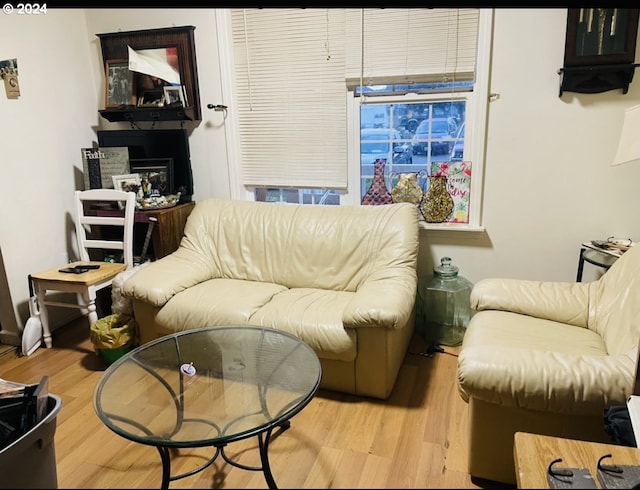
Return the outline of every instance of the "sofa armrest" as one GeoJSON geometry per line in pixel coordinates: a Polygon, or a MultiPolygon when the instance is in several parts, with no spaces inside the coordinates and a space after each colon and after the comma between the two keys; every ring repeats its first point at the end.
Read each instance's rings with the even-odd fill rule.
{"type": "Polygon", "coordinates": [[[121,291],[124,296],[145,302],[160,308],[176,294],[213,277],[211,265],[202,255],[181,246],[178,250],[150,264],[135,274],[124,283],[121,291]]]}
{"type": "Polygon", "coordinates": [[[527,280],[490,278],[479,281],[472,289],[470,298],[471,308],[477,311],[484,310],[499,310],[512,312],[582,327],[586,327],[589,310],[589,283],[551,282],[531,281],[527,280]]]}
{"type": "Polygon", "coordinates": [[[490,403],[540,411],[550,411],[558,413],[591,413],[609,406],[624,404],[627,396],[632,393],[635,370],[635,360],[631,354],[618,356],[573,354],[523,349],[488,347],[484,346],[462,349],[458,359],[458,389],[462,398],[467,402],[471,396],[490,403]]]}
{"type": "Polygon", "coordinates": [[[401,328],[405,326],[411,317],[416,298],[417,284],[417,277],[412,274],[406,274],[396,277],[370,281],[360,287],[345,309],[342,317],[344,326],[352,328],[378,326],[392,328],[401,328]]]}

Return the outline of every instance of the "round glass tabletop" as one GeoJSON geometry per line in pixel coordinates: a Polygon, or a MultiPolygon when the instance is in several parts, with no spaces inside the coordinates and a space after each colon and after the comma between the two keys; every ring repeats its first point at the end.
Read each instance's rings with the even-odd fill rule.
{"type": "Polygon", "coordinates": [[[275,329],[251,326],[217,326],[185,331],[166,336],[138,347],[108,367],[94,391],[94,408],[99,417],[111,430],[128,439],[153,446],[180,447],[218,446],[259,434],[285,422],[307,405],[318,390],[321,377],[321,367],[318,357],[310,347],[295,336],[275,329]]]}

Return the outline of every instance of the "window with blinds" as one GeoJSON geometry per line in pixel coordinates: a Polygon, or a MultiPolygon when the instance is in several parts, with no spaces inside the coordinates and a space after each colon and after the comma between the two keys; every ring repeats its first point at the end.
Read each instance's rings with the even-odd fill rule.
{"type": "MultiPolygon", "coordinates": [[[[335,204],[339,202],[359,203],[371,173],[361,165],[366,160],[360,152],[363,125],[360,113],[391,114],[373,121],[375,127],[388,129],[389,138],[376,136],[364,146],[367,151],[386,145],[390,148],[389,160],[418,173],[418,166],[454,156],[456,160],[471,155],[471,143],[475,142],[475,155],[482,155],[479,144],[484,140],[489,59],[491,10],[470,8],[376,9],[333,9],[226,9],[228,27],[218,21],[220,36],[228,35],[229,68],[234,79],[229,82],[235,106],[236,150],[242,167],[236,182],[257,200],[335,204]],[[445,107],[456,120],[446,143],[430,146],[433,134],[414,136],[421,120],[443,118],[445,107]],[[376,104],[383,106],[367,111],[366,106],[376,104]],[[412,120],[404,116],[412,113],[420,116],[412,120]]],[[[482,161],[474,162],[474,178],[481,182],[482,161]]],[[[479,222],[471,212],[472,221],[479,222]]]]}

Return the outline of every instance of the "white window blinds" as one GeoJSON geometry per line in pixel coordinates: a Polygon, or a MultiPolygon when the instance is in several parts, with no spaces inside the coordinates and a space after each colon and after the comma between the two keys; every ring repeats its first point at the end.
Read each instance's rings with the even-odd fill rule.
{"type": "Polygon", "coordinates": [[[244,185],[256,186],[345,189],[347,185],[347,140],[344,31],[345,33],[345,9],[231,9],[237,109],[244,185]]]}
{"type": "Polygon", "coordinates": [[[434,8],[412,9],[385,9],[347,9],[347,45],[346,78],[349,86],[353,87],[361,84],[365,85],[422,83],[429,82],[473,80],[476,62],[479,9],[440,9],[434,8]]]}
{"type": "Polygon", "coordinates": [[[230,9],[234,62],[236,109],[242,166],[242,182],[246,186],[347,189],[347,90],[359,85],[383,85],[474,80],[476,61],[479,9],[337,9],[273,9],[230,9]]]}

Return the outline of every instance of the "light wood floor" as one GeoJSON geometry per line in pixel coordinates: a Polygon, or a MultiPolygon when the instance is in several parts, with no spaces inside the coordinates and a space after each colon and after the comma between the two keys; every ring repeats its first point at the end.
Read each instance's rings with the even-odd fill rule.
{"type": "MultiPolygon", "coordinates": [[[[419,337],[415,337],[403,364],[392,396],[386,401],[367,399],[324,391],[320,391],[308,406],[291,420],[291,427],[272,440],[269,455],[273,474],[279,488],[513,488],[493,482],[471,479],[467,472],[467,407],[457,393],[456,380],[457,348],[446,348],[446,352],[429,357],[422,355],[426,346],[419,337]]],[[[93,350],[86,319],[82,318],[53,332],[53,349],[40,348],[28,358],[10,354],[0,357],[0,378],[26,383],[35,383],[44,375],[50,376],[50,392],[62,396],[63,406],[56,419],[55,445],[59,488],[159,488],[162,465],[156,449],[127,441],[105,427],[95,414],[92,402],[94,389],[107,365],[93,350]]],[[[262,473],[246,471],[229,465],[220,459],[201,473],[171,483],[170,488],[267,488],[262,473]]],[[[211,455],[210,448],[175,451],[173,460],[173,472],[185,472],[199,465],[211,455]]],[[[230,445],[226,453],[244,464],[259,464],[256,438],[230,445]]]]}

